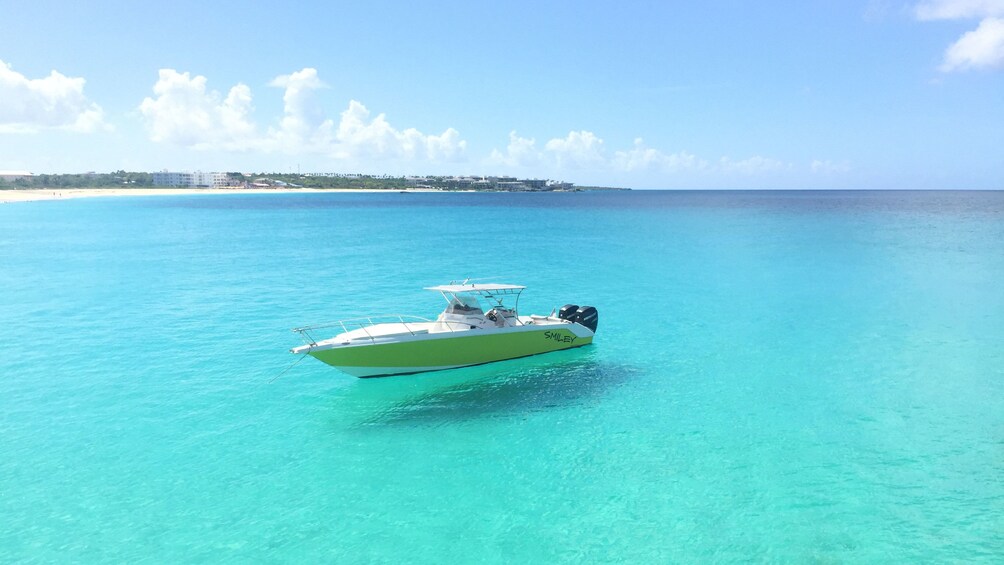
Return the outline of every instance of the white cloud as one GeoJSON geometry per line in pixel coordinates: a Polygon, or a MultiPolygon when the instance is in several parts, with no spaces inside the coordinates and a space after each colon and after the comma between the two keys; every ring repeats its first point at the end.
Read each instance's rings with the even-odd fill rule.
{"type": "Polygon", "coordinates": [[[149,124],[151,139],[199,149],[254,150],[264,152],[311,153],[346,159],[354,158],[452,160],[462,158],[467,145],[455,128],[449,128],[439,135],[424,134],[416,129],[397,130],[389,124],[383,113],[371,119],[369,110],[360,102],[352,100],[337,124],[325,116],[315,92],[327,88],[314,68],[305,68],[296,72],[274,78],[268,85],[284,89],[283,114],[277,125],[260,134],[250,115],[252,110],[250,89],[244,84],[235,85],[224,100],[217,91],[206,91],[206,78],[163,68],[154,90],[155,98],[145,98],[139,109],[149,124]]]}
{"type": "Polygon", "coordinates": [[[583,130],[570,132],[567,137],[552,139],[546,143],[545,150],[551,154],[556,161],[557,167],[586,168],[602,166],[605,162],[603,141],[591,132],[583,130]]]}
{"type": "Polygon", "coordinates": [[[966,33],[946,49],[943,61],[939,68],[942,72],[984,68],[1004,67],[1004,0],[927,0],[918,4],[914,9],[914,13],[918,20],[927,21],[934,20],[981,19],[977,28],[966,33]]]}
{"type": "Polygon", "coordinates": [[[431,135],[425,136],[425,148],[427,157],[432,160],[454,160],[459,158],[466,152],[467,142],[460,139],[460,135],[458,131],[452,128],[449,128],[438,136],[431,135]]]}
{"type": "Polygon", "coordinates": [[[914,13],[919,20],[937,20],[983,18],[983,17],[1004,15],[1004,0],[926,0],[918,4],[915,8],[914,13]]]}
{"type": "Polygon", "coordinates": [[[284,112],[279,128],[270,130],[271,136],[279,148],[291,152],[316,150],[322,152],[332,143],[333,121],[325,118],[323,110],[317,100],[314,91],[327,87],[319,79],[316,69],[306,68],[289,75],[281,75],[272,80],[269,85],[286,89],[283,96],[284,112]]]}
{"type": "Polygon", "coordinates": [[[633,147],[629,150],[615,152],[612,162],[614,168],[625,171],[631,171],[655,169],[667,172],[676,172],[688,169],[702,169],[707,166],[707,162],[687,152],[680,152],[672,154],[666,154],[661,151],[646,146],[642,138],[635,138],[633,147]]]}
{"type": "Polygon", "coordinates": [[[510,140],[505,153],[503,153],[496,149],[492,151],[489,161],[494,164],[505,165],[511,167],[517,167],[532,166],[538,164],[541,160],[541,154],[536,148],[534,138],[523,138],[518,136],[516,131],[511,131],[509,135],[510,140]]]}
{"type": "Polygon", "coordinates": [[[360,102],[352,100],[346,110],[342,112],[336,135],[337,143],[333,148],[334,155],[341,158],[370,157],[395,157],[408,159],[451,160],[459,158],[466,150],[466,141],[460,139],[459,131],[449,128],[440,135],[426,135],[413,128],[402,131],[398,131],[389,124],[384,114],[380,114],[371,119],[369,110],[360,102]]]}
{"type": "Polygon", "coordinates": [[[815,174],[826,174],[843,173],[850,170],[850,163],[846,161],[835,162],[830,160],[820,160],[816,159],[811,162],[810,167],[811,172],[815,174]]]}
{"type": "Polygon", "coordinates": [[[760,156],[754,156],[743,160],[735,161],[728,157],[722,157],[719,162],[719,166],[722,171],[728,173],[737,173],[747,175],[754,175],[779,171],[791,168],[790,164],[771,158],[760,156]]]}
{"type": "Polygon", "coordinates": [[[488,160],[490,164],[503,165],[509,167],[524,167],[540,165],[558,169],[580,169],[593,168],[600,169],[610,166],[604,151],[604,141],[591,132],[583,130],[581,131],[571,131],[565,138],[553,138],[545,143],[543,150],[537,150],[536,139],[519,137],[515,131],[510,132],[508,145],[504,153],[497,149],[493,150],[488,160]]]}
{"type": "Polygon", "coordinates": [[[21,133],[32,133],[45,129],[61,129],[80,132],[89,132],[102,128],[108,128],[103,119],[103,111],[98,105],[88,100],[83,92],[86,80],[80,77],[70,78],[54,70],[48,76],[40,79],[29,79],[0,59],[0,128],[0,132],[21,133]]]}
{"type": "Polygon", "coordinates": [[[987,18],[982,20],[977,29],[966,33],[956,42],[947,49],[944,56],[944,61],[940,68],[944,72],[977,68],[988,68],[1004,66],[1004,19],[996,18],[987,18]]]}
{"type": "Polygon", "coordinates": [[[257,145],[254,125],[249,119],[253,109],[251,91],[246,85],[240,83],[232,87],[225,99],[218,92],[206,90],[207,79],[203,76],[192,77],[188,72],[180,73],[172,69],[161,69],[154,90],[155,98],[148,97],[143,100],[139,108],[141,115],[145,118],[153,141],[164,142],[201,149],[221,148],[231,150],[247,150],[257,145]]]}
{"type": "Polygon", "coordinates": [[[377,155],[389,153],[398,145],[398,133],[387,121],[383,113],[371,119],[369,110],[358,101],[351,100],[347,109],[342,112],[337,132],[337,137],[342,144],[342,150],[357,154],[368,153],[377,155]]]}
{"type": "MultiPolygon", "coordinates": [[[[605,151],[605,141],[591,132],[583,130],[570,132],[565,138],[553,138],[546,143],[544,149],[538,152],[534,138],[520,137],[515,131],[510,132],[508,145],[505,151],[493,150],[487,164],[514,168],[532,166],[547,168],[558,174],[565,174],[574,169],[588,169],[594,172],[606,172],[620,175],[624,173],[654,173],[695,179],[694,173],[708,178],[724,175],[742,175],[753,176],[792,170],[793,166],[789,163],[768,157],[756,156],[741,160],[722,157],[714,167],[706,160],[685,151],[669,153],[647,146],[642,138],[636,138],[629,149],[616,150],[609,157],[605,151]]],[[[817,161],[813,163],[813,172],[829,171],[834,172],[845,170],[846,165],[827,161],[817,161]]]]}

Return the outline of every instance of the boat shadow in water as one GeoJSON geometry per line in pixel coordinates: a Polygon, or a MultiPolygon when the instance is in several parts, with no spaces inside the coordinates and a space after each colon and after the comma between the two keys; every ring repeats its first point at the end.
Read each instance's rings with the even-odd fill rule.
{"type": "Polygon", "coordinates": [[[389,425],[441,425],[469,420],[494,417],[502,418],[573,405],[584,405],[599,401],[605,393],[639,374],[640,369],[627,365],[615,364],[597,360],[594,355],[586,354],[572,359],[556,362],[539,359],[520,360],[517,367],[501,369],[499,364],[495,364],[452,371],[450,377],[464,380],[440,387],[433,379],[437,374],[431,373],[424,377],[430,379],[420,386],[424,391],[386,405],[356,424],[361,427],[389,425]]]}

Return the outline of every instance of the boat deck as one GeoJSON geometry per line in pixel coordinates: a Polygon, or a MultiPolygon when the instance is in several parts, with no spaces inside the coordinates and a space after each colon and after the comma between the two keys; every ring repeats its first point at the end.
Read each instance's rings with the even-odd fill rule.
{"type": "Polygon", "coordinates": [[[368,340],[406,335],[416,335],[429,333],[435,322],[393,322],[391,323],[382,323],[358,328],[338,335],[327,341],[344,342],[363,339],[368,340]]]}

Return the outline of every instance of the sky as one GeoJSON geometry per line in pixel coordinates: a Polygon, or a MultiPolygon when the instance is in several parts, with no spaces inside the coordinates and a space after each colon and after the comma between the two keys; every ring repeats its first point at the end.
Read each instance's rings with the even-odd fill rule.
{"type": "Polygon", "coordinates": [[[55,173],[141,171],[325,172],[406,175],[502,175],[563,180],[583,185],[673,189],[1004,189],[1004,0],[906,0],[623,2],[337,2],[250,3],[177,0],[171,3],[14,1],[0,0],[0,169],[55,173]]]}

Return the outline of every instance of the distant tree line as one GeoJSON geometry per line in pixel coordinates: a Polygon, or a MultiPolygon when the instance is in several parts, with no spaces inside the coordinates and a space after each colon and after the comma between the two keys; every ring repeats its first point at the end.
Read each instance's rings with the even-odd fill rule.
{"type": "MultiPolygon", "coordinates": [[[[129,172],[121,170],[109,173],[55,174],[39,174],[14,180],[0,179],[0,189],[67,188],[132,188],[153,187],[153,174],[145,172],[129,172]]],[[[362,175],[354,176],[310,176],[294,174],[270,173],[258,173],[246,174],[238,172],[228,172],[227,176],[239,183],[252,183],[259,179],[265,179],[270,184],[278,184],[274,181],[306,188],[373,189],[400,189],[408,187],[408,183],[405,178],[362,175]]]]}
{"type": "MultiPolygon", "coordinates": [[[[260,180],[274,186],[283,184],[297,187],[321,189],[377,189],[398,190],[415,186],[417,181],[399,177],[364,175],[318,176],[262,172],[255,173],[227,172],[227,176],[238,186],[250,185],[260,180]]],[[[153,187],[153,174],[145,172],[129,172],[121,170],[108,173],[56,174],[42,174],[11,180],[0,179],[0,189],[65,188],[138,188],[153,187]]],[[[440,189],[453,190],[461,188],[454,177],[431,176],[421,178],[421,185],[440,189]]]]}
{"type": "Polygon", "coordinates": [[[40,174],[29,177],[24,177],[13,180],[0,179],[0,188],[21,188],[25,189],[42,188],[115,188],[149,187],[153,186],[153,179],[152,174],[144,172],[127,172],[122,170],[109,173],[57,174],[40,174]]]}
{"type": "Polygon", "coordinates": [[[264,173],[246,175],[239,173],[228,173],[229,177],[251,183],[260,178],[267,179],[306,188],[327,189],[402,189],[408,187],[408,183],[404,177],[392,177],[361,175],[345,176],[311,176],[294,174],[264,173]]]}

